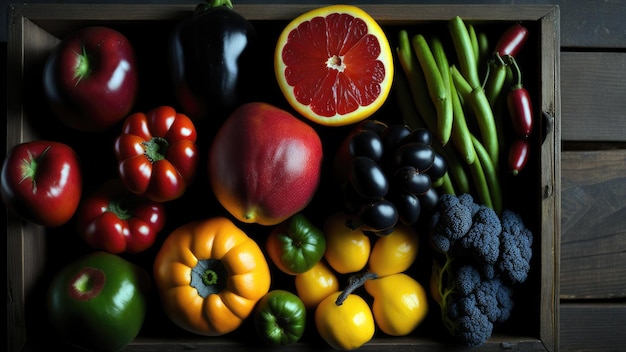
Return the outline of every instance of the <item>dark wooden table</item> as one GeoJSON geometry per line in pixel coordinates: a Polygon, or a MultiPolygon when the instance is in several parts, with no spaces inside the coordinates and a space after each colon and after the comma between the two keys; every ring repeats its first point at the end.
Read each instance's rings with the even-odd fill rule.
{"type": "MultiPolygon", "coordinates": [[[[561,181],[562,185],[562,204],[560,262],[560,351],[617,351],[626,349],[626,237],[626,25],[623,20],[626,10],[626,0],[593,1],[493,0],[474,3],[515,4],[559,4],[561,14],[561,59],[562,137],[561,181]]],[[[195,3],[191,1],[109,1],[113,3],[195,3]]],[[[71,1],[73,3],[103,3],[108,1],[83,1],[71,1]]],[[[438,1],[412,1],[412,3],[442,3],[438,1]]],[[[6,41],[0,46],[6,55],[6,41]]],[[[261,1],[244,1],[239,3],[257,3],[261,1]]],[[[4,71],[0,76],[4,81],[7,75],[4,71]]],[[[459,0],[450,3],[469,3],[459,0]]]]}
{"type": "Polygon", "coordinates": [[[562,108],[562,197],[560,291],[560,346],[563,351],[584,350],[624,350],[626,343],[624,332],[626,328],[626,133],[626,25],[621,17],[626,13],[626,1],[561,1],[561,86],[562,108]]]}

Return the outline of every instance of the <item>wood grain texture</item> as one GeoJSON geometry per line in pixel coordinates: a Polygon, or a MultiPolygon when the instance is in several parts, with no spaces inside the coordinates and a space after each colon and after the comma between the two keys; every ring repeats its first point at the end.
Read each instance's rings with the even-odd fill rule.
{"type": "Polygon", "coordinates": [[[626,84],[626,52],[561,52],[561,84],[562,106],[562,141],[626,141],[626,84]]]}
{"type": "Polygon", "coordinates": [[[626,298],[626,176],[625,172],[626,162],[626,150],[608,150],[606,151],[574,151],[562,153],[562,235],[561,244],[560,297],[568,299],[583,299],[626,298]]]}
{"type": "Polygon", "coordinates": [[[560,330],[561,334],[561,351],[599,351],[614,352],[626,350],[626,316],[626,304],[622,303],[618,304],[573,304],[563,303],[561,309],[561,326],[560,330]]]}
{"type": "Polygon", "coordinates": [[[568,47],[617,48],[626,48],[626,30],[623,17],[626,12],[626,1],[622,0],[608,0],[604,1],[590,0],[566,1],[564,0],[556,2],[561,8],[564,15],[561,24],[562,47],[568,47]]]}

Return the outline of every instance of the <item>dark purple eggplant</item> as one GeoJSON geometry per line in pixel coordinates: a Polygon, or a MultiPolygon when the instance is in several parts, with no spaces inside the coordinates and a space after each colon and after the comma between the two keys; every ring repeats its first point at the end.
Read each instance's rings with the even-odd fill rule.
{"type": "Polygon", "coordinates": [[[255,69],[257,34],[253,24],[235,11],[230,0],[207,0],[206,3],[199,4],[193,14],[177,24],[171,36],[169,44],[169,65],[177,100],[183,112],[194,120],[215,119],[222,120],[236,107],[245,101],[246,92],[244,88],[246,83],[250,86],[255,69]]]}

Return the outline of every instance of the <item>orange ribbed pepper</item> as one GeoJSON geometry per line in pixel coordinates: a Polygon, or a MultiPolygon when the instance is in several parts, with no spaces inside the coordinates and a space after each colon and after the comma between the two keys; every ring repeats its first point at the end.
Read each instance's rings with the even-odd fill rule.
{"type": "Polygon", "coordinates": [[[230,220],[222,217],[217,217],[206,220],[189,223],[173,231],[164,242],[154,261],[154,276],[164,311],[172,321],[182,328],[197,334],[211,336],[223,335],[237,329],[254,309],[256,303],[270,290],[270,271],[263,253],[255,241],[249,237],[230,220]]]}

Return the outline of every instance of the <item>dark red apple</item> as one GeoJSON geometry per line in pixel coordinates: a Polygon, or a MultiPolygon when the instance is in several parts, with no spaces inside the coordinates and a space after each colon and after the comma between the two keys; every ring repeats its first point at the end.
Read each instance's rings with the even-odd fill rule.
{"type": "Polygon", "coordinates": [[[68,35],[57,45],[49,55],[44,66],[43,82],[44,94],[54,114],[66,125],[77,130],[91,132],[102,131],[118,123],[130,112],[136,99],[138,87],[138,77],[134,50],[130,42],[122,33],[107,27],[85,27],[68,35]]]}
{"type": "Polygon", "coordinates": [[[209,154],[209,175],[212,188],[218,200],[234,217],[243,222],[270,225],[278,224],[306,207],[312,199],[320,181],[323,153],[321,141],[316,131],[310,126],[286,111],[266,103],[254,102],[242,105],[231,114],[220,128],[211,146],[209,154]]]}

